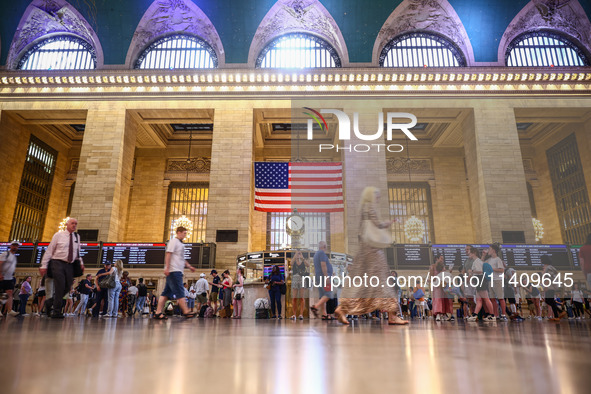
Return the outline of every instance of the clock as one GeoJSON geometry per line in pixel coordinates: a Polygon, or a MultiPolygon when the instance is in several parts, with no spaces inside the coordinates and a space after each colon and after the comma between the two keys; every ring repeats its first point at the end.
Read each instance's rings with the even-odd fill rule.
{"type": "Polygon", "coordinates": [[[295,212],[287,218],[286,225],[286,232],[291,236],[299,236],[303,235],[304,231],[305,231],[304,218],[295,212]]]}

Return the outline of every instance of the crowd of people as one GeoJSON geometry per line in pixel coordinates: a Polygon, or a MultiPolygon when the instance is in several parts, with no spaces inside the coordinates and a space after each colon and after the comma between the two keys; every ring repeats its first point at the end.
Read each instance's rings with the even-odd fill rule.
{"type": "MultiPolygon", "coordinates": [[[[304,319],[308,291],[318,290],[317,302],[309,305],[311,314],[324,320],[336,320],[345,325],[356,319],[387,319],[389,324],[404,325],[413,319],[433,319],[438,322],[462,319],[469,321],[521,321],[527,318],[557,322],[564,318],[581,320],[591,316],[589,285],[591,278],[591,234],[580,252],[580,261],[587,283],[574,282],[572,287],[559,286],[554,279],[560,275],[547,255],[542,256],[543,269],[541,274],[549,279],[540,288],[529,282],[523,285],[511,280],[518,273],[500,259],[500,246],[495,243],[482,250],[466,245],[467,258],[460,267],[447,267],[442,256],[437,254],[427,276],[430,280],[419,286],[401,289],[395,280],[393,286],[331,288],[330,279],[334,271],[327,254],[327,244],[321,240],[313,259],[314,275],[322,285],[314,289],[306,288],[304,279],[310,275],[312,265],[305,260],[301,252],[295,252],[291,262],[291,320],[304,319]],[[463,278],[461,286],[452,286],[454,275],[463,278]]],[[[27,316],[27,305],[31,296],[31,313],[36,316],[46,315],[56,319],[71,316],[89,316],[107,318],[148,315],[157,320],[166,320],[170,315],[177,314],[186,318],[201,317],[241,318],[244,293],[244,270],[239,266],[234,277],[226,269],[220,276],[215,269],[209,273],[210,281],[203,272],[194,283],[183,281],[184,268],[196,271],[184,258],[183,240],[188,232],[184,227],[177,228],[176,235],[167,245],[164,273],[166,277],[166,287],[160,295],[150,290],[142,278],[132,280],[119,259],[114,263],[107,261],[95,275],[87,274],[79,280],[74,278],[75,261],[80,255],[80,245],[75,234],[77,219],[69,219],[66,231],[57,232],[43,257],[40,271],[42,278],[36,292],[31,288],[32,276],[17,285],[14,275],[18,242],[13,242],[8,251],[0,255],[1,272],[0,283],[1,301],[0,316],[27,316]]],[[[389,269],[383,250],[369,238],[360,233],[360,250],[348,272],[350,276],[370,275],[386,282],[386,277],[398,275],[389,269]]],[[[287,279],[276,264],[266,279],[271,318],[282,319],[282,296],[287,294],[287,279]]],[[[388,228],[392,222],[381,222],[375,208],[379,198],[379,190],[366,187],[361,200],[361,221],[370,221],[375,228],[388,228]]]]}

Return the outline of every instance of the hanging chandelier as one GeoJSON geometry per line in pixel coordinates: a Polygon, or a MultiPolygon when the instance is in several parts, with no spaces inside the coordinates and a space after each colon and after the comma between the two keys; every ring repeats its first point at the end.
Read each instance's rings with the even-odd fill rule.
{"type": "Polygon", "coordinates": [[[187,229],[187,234],[186,239],[190,239],[191,236],[193,232],[193,223],[187,216],[183,214],[180,218],[174,220],[171,226],[171,237],[172,235],[173,237],[176,232],[176,228],[181,227],[183,227],[187,229]]]}
{"type": "Polygon", "coordinates": [[[66,231],[67,227],[67,223],[70,218],[71,217],[65,217],[60,223],[58,227],[58,231],[66,231]]]}
{"type": "Polygon", "coordinates": [[[424,237],[425,232],[425,228],[424,224],[420,219],[413,215],[405,222],[404,227],[405,234],[408,239],[412,242],[420,242],[424,237]]]}
{"type": "Polygon", "coordinates": [[[540,220],[536,219],[537,218],[532,218],[533,228],[534,226],[535,241],[540,243],[543,238],[544,234],[544,229],[543,225],[540,220]]]}

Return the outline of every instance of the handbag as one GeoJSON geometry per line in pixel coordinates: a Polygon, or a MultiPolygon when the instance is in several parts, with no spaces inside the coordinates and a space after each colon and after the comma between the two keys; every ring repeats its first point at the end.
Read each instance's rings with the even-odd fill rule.
{"type": "Polygon", "coordinates": [[[101,277],[99,280],[99,287],[108,289],[115,288],[116,285],[115,280],[115,276],[112,274],[101,277]]]}
{"type": "Polygon", "coordinates": [[[368,219],[362,220],[360,239],[363,243],[375,248],[384,248],[390,246],[393,242],[391,231],[388,227],[382,229],[376,226],[372,221],[368,219]]]}
{"type": "MultiPolygon", "coordinates": [[[[80,246],[78,246],[77,251],[77,257],[73,262],[73,277],[79,277],[83,275],[84,269],[81,263],[80,256],[80,246]]],[[[78,233],[75,233],[78,244],[79,245],[80,240],[79,237],[78,233]]]]}

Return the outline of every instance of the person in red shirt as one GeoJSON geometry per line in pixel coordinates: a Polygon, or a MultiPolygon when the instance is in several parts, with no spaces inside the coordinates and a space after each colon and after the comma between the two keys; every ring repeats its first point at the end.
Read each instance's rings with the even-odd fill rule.
{"type": "Polygon", "coordinates": [[[591,291],[591,233],[587,237],[585,245],[582,246],[579,252],[580,265],[587,283],[587,289],[591,291]]]}

